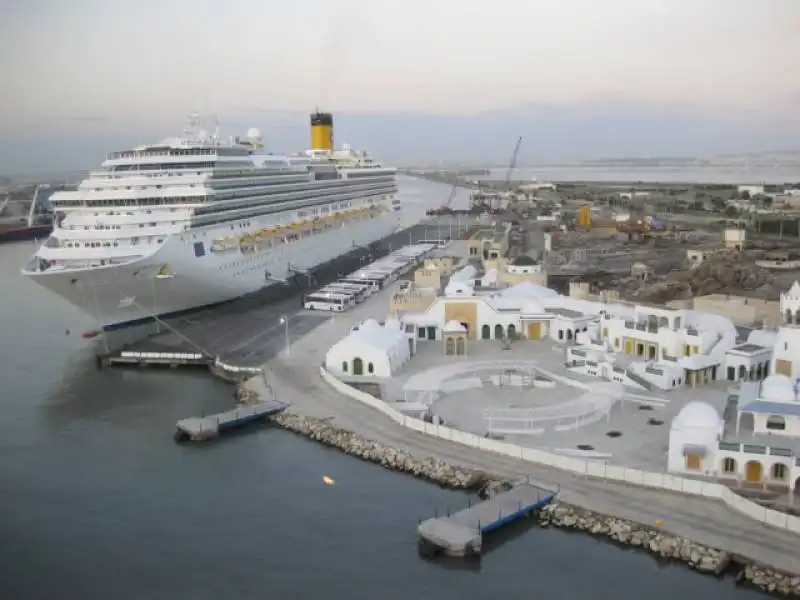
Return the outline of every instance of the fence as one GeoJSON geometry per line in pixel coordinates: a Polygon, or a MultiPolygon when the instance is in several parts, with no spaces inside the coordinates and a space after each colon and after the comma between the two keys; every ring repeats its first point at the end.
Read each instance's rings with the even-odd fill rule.
{"type": "Polygon", "coordinates": [[[239,373],[258,374],[263,372],[263,367],[252,367],[236,366],[228,364],[223,362],[217,357],[214,362],[214,365],[218,368],[228,372],[239,373]]]}
{"type": "Polygon", "coordinates": [[[372,407],[385,414],[398,423],[413,430],[445,440],[527,461],[560,469],[585,476],[623,482],[629,484],[721,500],[730,508],[746,516],[768,525],[800,534],[800,517],[796,517],[761,506],[736,494],[723,485],[678,477],[667,474],[650,472],[559,455],[481,437],[445,426],[427,423],[419,419],[403,415],[381,400],[341,382],[321,367],[320,372],[322,378],[337,391],[372,407]]]}

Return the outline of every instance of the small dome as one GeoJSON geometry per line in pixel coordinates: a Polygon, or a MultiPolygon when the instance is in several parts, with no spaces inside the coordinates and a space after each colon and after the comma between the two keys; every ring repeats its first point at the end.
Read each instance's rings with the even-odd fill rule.
{"type": "Polygon", "coordinates": [[[473,287],[466,282],[462,281],[452,281],[444,288],[444,296],[473,296],[473,287]]]}
{"type": "Polygon", "coordinates": [[[540,303],[535,300],[526,300],[525,304],[522,306],[521,313],[522,316],[536,316],[545,314],[545,310],[540,303]]]}
{"type": "Polygon", "coordinates": [[[760,397],[765,400],[783,402],[790,402],[795,400],[794,388],[791,379],[785,375],[781,374],[775,374],[766,378],[762,383],[760,397]]]}
{"type": "Polygon", "coordinates": [[[401,322],[395,318],[390,317],[386,319],[384,327],[388,329],[402,330],[402,326],[401,322]]]}
{"type": "Polygon", "coordinates": [[[508,298],[550,298],[560,295],[554,290],[534,283],[526,282],[509,287],[501,292],[501,296],[508,298]]]}
{"type": "Polygon", "coordinates": [[[513,265],[518,266],[533,266],[538,263],[531,257],[523,254],[519,256],[513,261],[513,265]]]}
{"type": "Polygon", "coordinates": [[[715,408],[706,402],[698,401],[693,401],[686,404],[672,422],[672,429],[718,429],[721,424],[721,417],[715,408]]]}
{"type": "Polygon", "coordinates": [[[371,329],[380,328],[380,324],[374,319],[367,319],[361,324],[360,329],[365,330],[371,329]]]}
{"type": "Polygon", "coordinates": [[[468,330],[464,325],[457,321],[451,320],[446,323],[443,330],[446,333],[464,333],[468,330]]]}

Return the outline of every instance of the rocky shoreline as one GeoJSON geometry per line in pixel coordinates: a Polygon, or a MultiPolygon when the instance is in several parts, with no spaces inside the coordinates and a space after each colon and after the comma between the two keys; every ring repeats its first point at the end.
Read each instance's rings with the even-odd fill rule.
{"type": "Polygon", "coordinates": [[[282,428],[366,461],[428,481],[450,489],[470,491],[481,491],[495,481],[483,472],[452,465],[431,457],[420,459],[401,449],[397,449],[373,440],[366,439],[351,432],[334,426],[326,419],[317,419],[299,416],[285,411],[273,419],[274,423],[282,428]]]}
{"type": "Polygon", "coordinates": [[[685,538],[669,534],[656,527],[650,527],[560,503],[552,503],[538,512],[539,525],[543,527],[554,526],[588,533],[600,537],[605,537],[617,543],[641,548],[660,558],[682,562],[699,572],[719,575],[732,568],[737,569],[736,580],[756,587],[766,592],[785,597],[800,597],[800,576],[792,576],[768,567],[758,565],[741,557],[736,557],[726,552],[702,545],[685,538]]]}
{"type": "MultiPolygon", "coordinates": [[[[540,527],[554,526],[606,538],[613,542],[643,549],[660,558],[684,563],[699,572],[717,576],[735,569],[737,582],[751,585],[769,593],[785,597],[800,598],[800,577],[787,574],[724,551],[708,547],[685,538],[669,534],[658,527],[647,526],[560,503],[554,502],[536,513],[540,527]]],[[[373,440],[367,439],[331,424],[330,420],[300,416],[287,411],[275,417],[272,421],[281,428],[356,457],[451,489],[478,492],[483,499],[512,488],[511,482],[480,471],[453,465],[431,457],[421,459],[402,449],[397,449],[373,440]]],[[[248,404],[259,400],[255,393],[238,387],[237,398],[241,404],[248,404]]]]}

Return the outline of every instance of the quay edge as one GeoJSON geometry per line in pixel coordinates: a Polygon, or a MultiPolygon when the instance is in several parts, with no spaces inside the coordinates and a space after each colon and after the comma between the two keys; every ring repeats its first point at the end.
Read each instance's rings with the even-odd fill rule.
{"type": "MultiPolygon", "coordinates": [[[[800,574],[791,574],[760,563],[753,559],[701,544],[684,537],[671,534],[664,529],[606,515],[556,501],[537,511],[539,526],[544,527],[552,526],[605,538],[616,543],[645,550],[656,557],[682,563],[701,573],[717,576],[734,572],[737,582],[752,586],[770,594],[787,598],[800,598],[800,574]]],[[[484,498],[506,489],[510,482],[508,478],[451,464],[432,457],[421,459],[404,450],[365,438],[331,423],[333,419],[308,417],[294,414],[287,410],[276,417],[274,423],[284,429],[363,460],[375,463],[385,468],[409,474],[447,488],[468,491],[479,491],[484,498]]],[[[258,394],[240,384],[236,396],[245,402],[257,401],[258,394]]]]}

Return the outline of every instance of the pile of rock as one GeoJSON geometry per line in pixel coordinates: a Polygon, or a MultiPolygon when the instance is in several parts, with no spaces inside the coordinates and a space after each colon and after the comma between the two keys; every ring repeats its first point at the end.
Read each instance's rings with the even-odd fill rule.
{"type": "Polygon", "coordinates": [[[237,386],[235,394],[238,406],[247,406],[259,403],[261,400],[258,393],[242,386],[237,386]]]}
{"type": "Polygon", "coordinates": [[[396,449],[376,441],[363,438],[351,432],[334,426],[327,420],[300,416],[285,411],[274,420],[280,427],[342,451],[347,454],[378,464],[386,468],[413,475],[451,489],[470,490],[478,491],[484,488],[493,479],[482,472],[451,465],[443,461],[433,458],[418,459],[403,449],[396,449]]]}
{"type": "MultiPolygon", "coordinates": [[[[717,575],[723,573],[731,564],[732,558],[728,553],[696,543],[685,538],[671,535],[655,527],[650,527],[558,503],[551,503],[538,513],[540,525],[544,527],[551,525],[583,531],[594,535],[606,537],[616,542],[642,548],[662,558],[684,562],[698,571],[717,575]]],[[[737,576],[737,580],[748,582],[766,591],[786,596],[800,596],[800,577],[793,577],[769,568],[764,568],[753,565],[746,565],[737,576]]]]}

